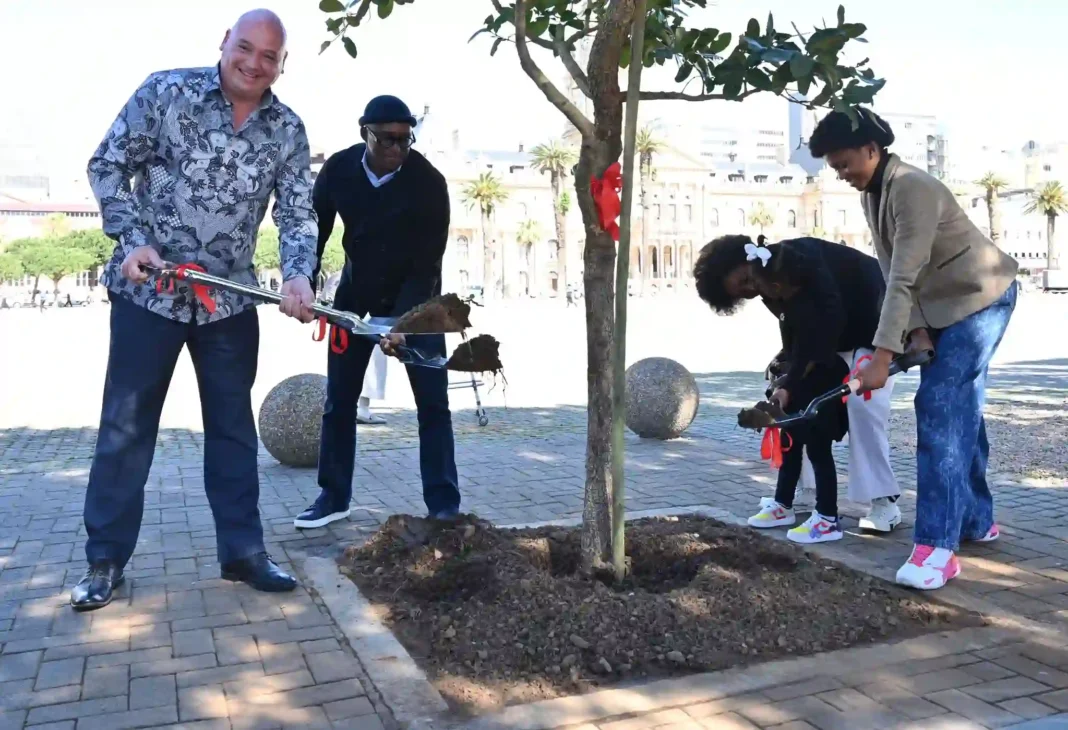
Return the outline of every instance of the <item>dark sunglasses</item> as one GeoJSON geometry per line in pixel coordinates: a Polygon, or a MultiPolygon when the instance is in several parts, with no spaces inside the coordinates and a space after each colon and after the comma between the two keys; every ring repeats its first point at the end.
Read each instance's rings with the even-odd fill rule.
{"type": "Polygon", "coordinates": [[[373,137],[377,144],[386,149],[391,148],[396,145],[402,148],[410,148],[416,141],[415,135],[411,133],[405,137],[400,137],[389,135],[379,135],[369,128],[366,129],[369,136],[373,137]]]}

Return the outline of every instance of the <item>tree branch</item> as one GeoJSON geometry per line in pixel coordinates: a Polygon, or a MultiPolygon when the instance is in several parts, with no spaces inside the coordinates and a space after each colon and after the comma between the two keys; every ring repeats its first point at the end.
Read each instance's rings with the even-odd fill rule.
{"type": "Polygon", "coordinates": [[[749,89],[734,97],[728,97],[721,93],[693,94],[687,94],[682,92],[662,91],[644,91],[640,92],[640,101],[669,100],[680,100],[692,102],[712,100],[725,100],[740,101],[751,95],[758,93],[758,89],[749,89]]]}
{"type": "Polygon", "coordinates": [[[585,73],[575,59],[571,51],[569,46],[562,36],[563,34],[562,29],[558,29],[554,44],[556,52],[558,53],[565,67],[575,81],[577,86],[587,97],[591,96],[589,88],[589,81],[585,73]]]}
{"type": "Polygon", "coordinates": [[[362,0],[360,6],[355,14],[355,25],[359,25],[359,24],[367,13],[369,9],[371,4],[371,0],[362,0]]]}
{"type": "MultiPolygon", "coordinates": [[[[544,39],[527,36],[527,40],[539,46],[548,50],[553,50],[554,48],[553,43],[544,39]]],[[[491,0],[493,6],[498,15],[503,14],[503,8],[499,0],[491,0]]],[[[518,23],[514,25],[518,28],[518,23]]],[[[364,1],[368,2],[371,0],[366,0],[364,1]]]]}
{"type": "Polygon", "coordinates": [[[593,124],[545,75],[532,59],[527,45],[526,26],[526,14],[527,0],[517,0],[514,21],[516,32],[515,42],[521,66],[526,74],[530,77],[546,97],[550,101],[561,111],[576,128],[584,138],[592,137],[594,132],[593,124]]]}

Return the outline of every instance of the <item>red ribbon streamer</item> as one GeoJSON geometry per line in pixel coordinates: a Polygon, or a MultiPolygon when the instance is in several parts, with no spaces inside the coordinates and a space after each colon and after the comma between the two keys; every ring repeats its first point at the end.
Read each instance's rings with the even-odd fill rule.
{"type": "MultiPolygon", "coordinates": [[[[347,350],[348,340],[348,333],[345,329],[329,323],[330,337],[330,350],[336,354],[342,354],[347,350]]],[[[328,324],[324,315],[316,319],[319,325],[317,333],[313,333],[313,341],[321,341],[325,338],[328,324]]]]}
{"type": "Polygon", "coordinates": [[[761,445],[761,459],[770,461],[773,468],[781,468],[783,461],[783,454],[792,448],[792,439],[789,433],[782,432],[780,436],[780,429],[776,427],[770,427],[766,429],[761,445]],[[783,437],[788,442],[784,444],[783,437]]]}
{"type": "MultiPolygon", "coordinates": [[[[216,312],[216,304],[210,293],[207,285],[195,283],[188,284],[196,297],[210,314],[216,312]]],[[[187,263],[176,266],[174,278],[185,279],[184,275],[186,271],[197,271],[203,273],[207,273],[205,269],[196,264],[191,263],[187,263]]],[[[166,293],[174,293],[174,280],[168,277],[167,282],[166,293]]],[[[158,293],[163,293],[163,277],[158,277],[156,284],[156,289],[158,293]]]]}
{"type": "Polygon", "coordinates": [[[609,233],[614,241],[619,241],[619,226],[616,220],[621,212],[621,201],[619,196],[622,186],[621,164],[617,161],[608,167],[601,178],[591,177],[591,192],[602,229],[609,233]]]}
{"type": "MultiPolygon", "coordinates": [[[[858,375],[861,364],[872,359],[871,355],[865,355],[858,359],[855,368],[843,380],[843,384],[848,384],[850,380],[858,375]]],[[[864,401],[870,401],[872,395],[872,391],[868,391],[863,394],[864,401]]],[[[849,396],[848,394],[842,397],[842,402],[845,403],[849,396]]]]}

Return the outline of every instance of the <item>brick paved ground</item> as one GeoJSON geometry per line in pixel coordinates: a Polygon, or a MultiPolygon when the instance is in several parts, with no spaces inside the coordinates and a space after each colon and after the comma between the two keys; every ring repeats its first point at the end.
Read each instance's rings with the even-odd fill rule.
{"type": "MultiPolygon", "coordinates": [[[[379,728],[394,724],[328,613],[308,591],[269,597],[219,580],[212,520],[202,488],[200,435],[196,429],[163,427],[147,492],[144,525],[126,585],[112,607],[76,615],[66,605],[69,589],[84,571],[81,507],[95,431],[85,427],[33,429],[6,407],[0,429],[0,729],[30,727],[68,728],[179,727],[197,728],[304,727],[379,728]]],[[[679,726],[724,727],[891,727],[890,721],[931,728],[1008,726],[1032,717],[1068,711],[1068,656],[1021,633],[1011,645],[958,651],[920,663],[904,663],[858,676],[833,676],[806,686],[777,686],[692,705],[682,702],[651,715],[597,721],[600,728],[679,726]]],[[[994,545],[969,547],[952,595],[1060,630],[1068,619],[1068,472],[1054,442],[1041,438],[1012,450],[1033,458],[1019,469],[999,455],[992,461],[1003,539],[994,545]]],[[[475,425],[468,398],[456,396],[457,447],[465,509],[504,524],[573,516],[581,510],[585,413],[579,406],[492,408],[489,427],[475,425]]],[[[733,414],[760,384],[755,373],[723,372],[701,375],[702,413],[683,439],[668,443],[628,442],[628,505],[634,510],[708,504],[747,516],[760,496],[771,494],[774,474],[755,458],[758,438],[733,427],[733,414]]],[[[365,535],[390,513],[422,511],[413,413],[392,411],[388,426],[363,429],[352,519],[325,529],[297,533],[291,518],[316,495],[313,471],[287,469],[261,453],[261,507],[273,556],[297,574],[303,555],[327,554],[365,535]]],[[[1033,430],[1036,417],[1061,418],[1068,390],[1068,363],[1050,360],[1039,366],[1013,366],[991,388],[992,430],[1005,440],[1033,430]]],[[[822,551],[886,575],[908,554],[914,479],[907,427],[895,435],[894,464],[906,492],[907,525],[887,539],[854,534],[822,551]]],[[[906,418],[913,381],[898,388],[896,418],[906,418]]],[[[59,409],[71,391],[52,398],[38,386],[43,409],[59,409]]],[[[99,382],[85,387],[86,413],[97,409],[99,382]]],[[[852,528],[859,509],[842,502],[852,528]]]]}

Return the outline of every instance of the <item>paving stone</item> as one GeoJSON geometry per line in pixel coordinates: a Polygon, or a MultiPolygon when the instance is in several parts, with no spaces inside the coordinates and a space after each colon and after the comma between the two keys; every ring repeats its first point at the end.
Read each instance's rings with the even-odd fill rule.
{"type": "Polygon", "coordinates": [[[998,706],[1005,710],[1025,719],[1035,719],[1044,717],[1054,714],[1056,710],[1032,698],[1025,697],[1005,701],[998,703],[998,706]]]}
{"type": "Polygon", "coordinates": [[[40,665],[34,690],[40,690],[69,685],[81,685],[85,661],[83,657],[52,662],[46,662],[40,665]]]}
{"type": "Polygon", "coordinates": [[[129,677],[129,665],[117,665],[117,666],[86,668],[83,679],[81,699],[91,699],[112,696],[125,695],[128,689],[129,677]]]}
{"type": "Polygon", "coordinates": [[[1025,677],[1017,676],[968,687],[964,687],[961,691],[988,702],[995,703],[1000,701],[1033,695],[1049,690],[1048,686],[1025,677]]]}
{"type": "Polygon", "coordinates": [[[16,680],[32,678],[36,676],[43,652],[38,650],[20,654],[0,655],[0,682],[7,682],[16,680]]]}
{"type": "Polygon", "coordinates": [[[345,719],[375,714],[374,707],[366,697],[360,697],[351,699],[324,704],[323,708],[328,718],[333,721],[345,720],[345,719]]]}
{"type": "Polygon", "coordinates": [[[228,682],[243,682],[254,681],[258,678],[263,676],[264,670],[259,662],[236,665],[231,665],[184,672],[177,674],[177,685],[182,688],[204,685],[222,684],[228,682]]]}
{"type": "Polygon", "coordinates": [[[226,717],[228,715],[227,702],[222,686],[218,685],[206,685],[179,689],[178,698],[179,716],[182,721],[196,720],[226,717]]]}
{"type": "Polygon", "coordinates": [[[926,696],[927,699],[940,705],[953,712],[983,725],[998,727],[1018,722],[1020,718],[1008,711],[969,695],[957,689],[952,689],[932,693],[926,696]]]}
{"type": "Polygon", "coordinates": [[[124,695],[120,697],[112,697],[38,707],[30,710],[27,720],[29,725],[71,719],[83,719],[89,717],[127,710],[127,699],[124,695]]]}
{"type": "Polygon", "coordinates": [[[84,717],[78,720],[78,730],[125,730],[131,728],[141,728],[177,722],[179,716],[174,703],[170,705],[110,714],[99,715],[91,717],[84,717]]]}
{"type": "Polygon", "coordinates": [[[161,676],[137,678],[130,681],[129,690],[129,706],[131,710],[137,710],[168,706],[174,706],[176,702],[176,686],[174,674],[161,676]]]}
{"type": "Polygon", "coordinates": [[[355,677],[360,670],[354,657],[342,651],[309,654],[306,658],[307,665],[317,683],[325,683],[355,677]]]}
{"type": "Polygon", "coordinates": [[[174,659],[161,659],[154,661],[134,664],[130,666],[131,677],[143,677],[166,674],[175,674],[213,667],[217,664],[214,654],[199,655],[174,659]]]}
{"type": "Polygon", "coordinates": [[[244,637],[220,638],[214,639],[217,659],[220,665],[242,664],[261,661],[261,659],[255,638],[250,636],[244,637]]]}
{"type": "Polygon", "coordinates": [[[1003,666],[987,661],[977,663],[968,665],[961,667],[962,671],[979,679],[987,682],[1013,676],[1016,673],[1003,666]]]}
{"type": "Polygon", "coordinates": [[[173,656],[180,657],[214,653],[215,649],[213,638],[210,629],[199,629],[188,631],[178,631],[172,634],[173,656]]]}

